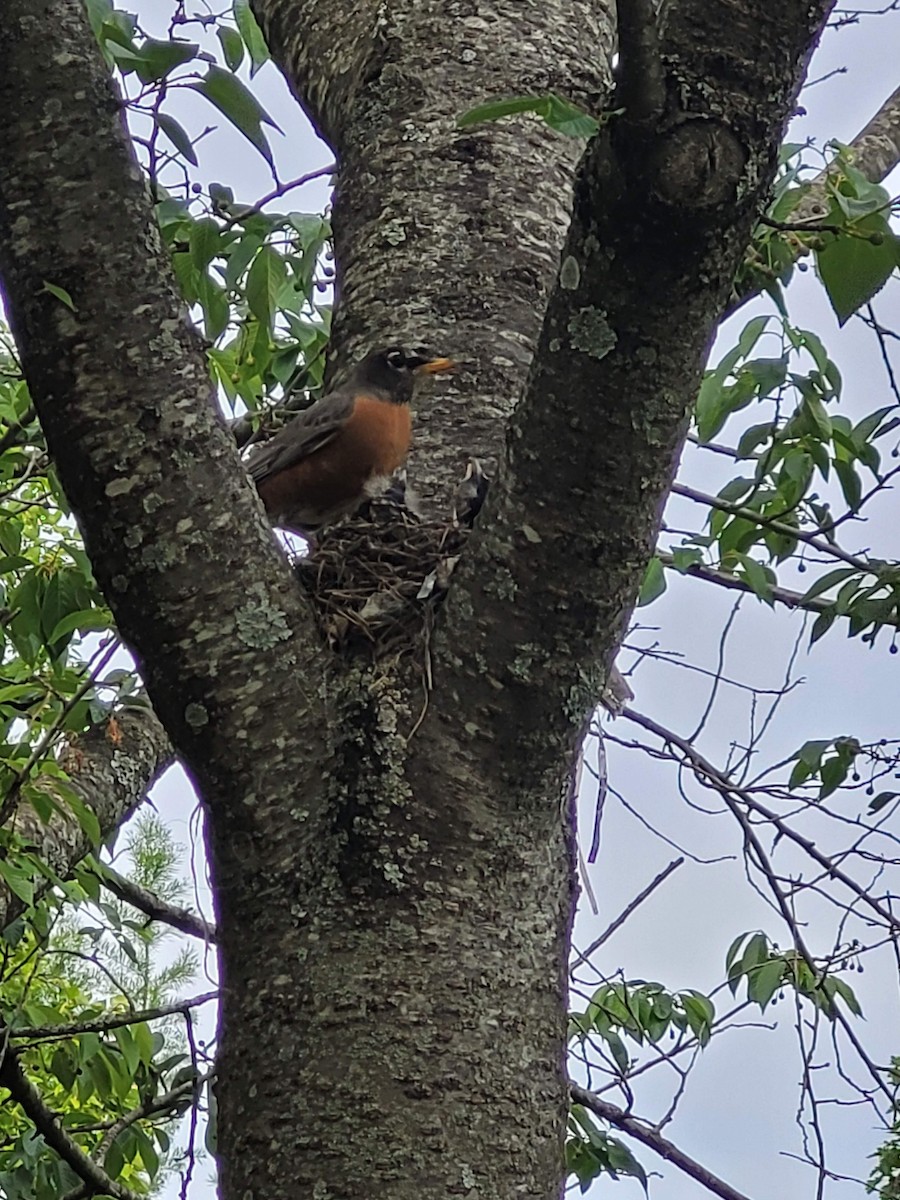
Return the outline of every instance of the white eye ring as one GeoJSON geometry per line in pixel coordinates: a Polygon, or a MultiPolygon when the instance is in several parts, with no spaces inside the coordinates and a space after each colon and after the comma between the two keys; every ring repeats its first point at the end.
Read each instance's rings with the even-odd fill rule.
{"type": "Polygon", "coordinates": [[[389,366],[395,369],[401,369],[405,367],[406,363],[406,357],[403,349],[396,349],[389,352],[385,358],[389,366]]]}

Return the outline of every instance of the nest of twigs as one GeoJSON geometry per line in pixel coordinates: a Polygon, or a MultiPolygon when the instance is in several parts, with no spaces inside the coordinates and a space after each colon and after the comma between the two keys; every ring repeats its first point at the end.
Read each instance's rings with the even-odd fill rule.
{"type": "Polygon", "coordinates": [[[446,593],[451,576],[470,532],[470,523],[462,523],[456,515],[446,521],[423,520],[396,499],[388,496],[372,500],[363,512],[319,535],[308,556],[295,559],[294,569],[302,587],[312,601],[323,636],[334,650],[348,652],[368,648],[377,659],[415,649],[435,607],[446,593]]]}

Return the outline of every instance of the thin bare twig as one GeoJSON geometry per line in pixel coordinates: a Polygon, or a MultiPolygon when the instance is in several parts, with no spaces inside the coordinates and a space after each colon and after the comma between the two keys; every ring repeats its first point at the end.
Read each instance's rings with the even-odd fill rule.
{"type": "Polygon", "coordinates": [[[620,928],[628,918],[674,871],[684,863],[684,857],[679,857],[668,864],[626,907],[609,925],[587,949],[579,953],[571,965],[573,969],[581,963],[589,960],[592,954],[610,938],[614,932],[620,928]]]}

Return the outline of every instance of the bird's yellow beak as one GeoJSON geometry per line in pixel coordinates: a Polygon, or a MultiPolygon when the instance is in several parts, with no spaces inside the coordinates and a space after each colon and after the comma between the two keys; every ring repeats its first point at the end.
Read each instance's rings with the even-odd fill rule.
{"type": "Polygon", "coordinates": [[[456,366],[455,360],[445,357],[437,357],[426,362],[415,368],[415,374],[430,374],[439,373],[451,370],[456,366]]]}

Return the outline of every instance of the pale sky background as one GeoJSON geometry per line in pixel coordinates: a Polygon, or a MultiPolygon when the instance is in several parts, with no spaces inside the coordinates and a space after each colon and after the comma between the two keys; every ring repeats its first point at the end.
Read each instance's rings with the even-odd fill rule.
{"type": "MultiPolygon", "coordinates": [[[[699,814],[680,800],[673,772],[612,744],[608,747],[611,784],[667,835],[701,857],[733,856],[712,866],[686,862],[603,948],[595,963],[606,974],[660,981],[669,988],[709,989],[722,979],[725,950],[737,933],[761,927],[784,947],[789,941],[777,917],[748,887],[741,867],[739,832],[731,817],[699,814]]],[[[748,1009],[746,1020],[780,1027],[736,1030],[715,1041],[696,1065],[667,1137],[754,1200],[795,1200],[816,1195],[812,1168],[783,1155],[801,1151],[795,1119],[799,1070],[791,1004],[783,1002],[762,1017],[748,1009]]],[[[888,655],[886,638],[872,652],[837,627],[810,652],[802,647],[795,672],[807,682],[787,700],[764,748],[769,762],[791,754],[805,739],[851,733],[865,741],[898,736],[898,658],[888,655]]],[[[897,85],[900,13],[893,12],[826,35],[810,73],[813,80],[846,65],[849,69],[804,93],[807,115],[795,120],[791,140],[851,138],[897,85]]],[[[596,917],[583,902],[575,933],[576,946],[586,946],[678,852],[648,832],[610,796],[604,818],[601,856],[588,872],[600,909],[596,917]]],[[[818,332],[845,374],[844,411],[855,417],[891,401],[871,334],[854,320],[841,332],[812,272],[792,287],[788,301],[796,323],[818,332]]],[[[633,644],[659,643],[715,670],[719,635],[736,596],[692,580],[679,578],[660,601],[637,616],[660,631],[633,635],[633,644]]],[[[778,688],[802,619],[747,598],[728,646],[727,675],[761,687],[778,688]]],[[[709,682],[676,667],[645,660],[633,680],[636,708],[679,733],[689,733],[705,706],[709,682]]],[[[254,88],[286,134],[270,136],[282,179],[291,179],[331,161],[271,64],[258,75],[254,88]]],[[[858,992],[867,1020],[859,1030],[880,1062],[900,1050],[900,1009],[893,965],[889,957],[848,980],[858,992]]],[[[232,185],[239,200],[249,202],[272,187],[264,162],[219,120],[220,130],[201,142],[199,179],[232,185]]],[[[868,1156],[880,1140],[867,1110],[831,1107],[825,1112],[833,1171],[866,1177],[868,1156]]],[[[182,774],[173,770],[152,794],[158,810],[192,852],[201,901],[210,912],[190,790],[182,774]]],[[[747,695],[725,689],[699,746],[717,765],[724,765],[731,742],[747,737],[747,695]]],[[[699,1200],[706,1190],[643,1148],[631,1145],[651,1177],[653,1200],[699,1200]]],[[[896,500],[891,495],[864,531],[846,531],[851,550],[872,544],[882,556],[900,558],[896,500]]],[[[635,1088],[634,1112],[658,1120],[672,1094],[672,1073],[664,1067],[641,1078],[635,1088]]],[[[711,493],[736,472],[722,460],[691,450],[680,477],[711,493]]],[[[318,181],[273,206],[314,212],[327,201],[327,181],[318,181]]],[[[635,1181],[601,1179],[589,1192],[635,1200],[644,1193],[635,1181]]],[[[182,123],[195,130],[216,119],[204,101],[188,93],[182,123]]],[[[882,323],[900,328],[897,284],[892,284],[876,301],[882,323]]],[[[581,806],[582,844],[586,847],[593,822],[595,787],[586,773],[581,806]]],[[[832,945],[834,917],[828,910],[821,931],[807,929],[813,953],[825,953],[832,945]]],[[[209,1163],[195,1168],[191,1200],[212,1200],[209,1163]]],[[[675,500],[667,517],[676,526],[698,521],[687,502],[675,500]]],[[[832,1182],[826,1194],[833,1200],[862,1195],[857,1185],[832,1182]]],[[[171,6],[145,0],[135,7],[161,20],[171,6]]],[[[613,735],[627,740],[637,731],[622,720],[609,727],[613,735]]],[[[181,1181],[172,1178],[163,1191],[164,1200],[176,1200],[181,1181]]],[[[735,329],[726,329],[719,341],[724,350],[733,342],[735,329]]],[[[803,590],[810,578],[780,581],[803,590]]],[[[816,830],[827,850],[832,829],[816,830]]],[[[859,811],[859,794],[849,800],[847,812],[859,811]]],[[[737,330],[756,309],[739,314],[737,330]]],[[[619,662],[625,668],[634,658],[625,651],[619,662]]]]}

